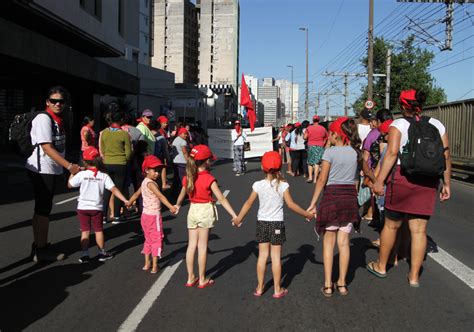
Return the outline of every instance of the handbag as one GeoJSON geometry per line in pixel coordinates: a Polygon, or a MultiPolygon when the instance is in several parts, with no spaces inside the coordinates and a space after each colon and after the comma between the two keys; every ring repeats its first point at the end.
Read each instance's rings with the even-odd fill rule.
{"type": "Polygon", "coordinates": [[[358,202],[360,206],[364,205],[371,197],[371,192],[370,188],[362,185],[359,190],[358,197],[358,202]]]}
{"type": "Polygon", "coordinates": [[[251,149],[250,142],[244,142],[244,151],[250,151],[251,149]]]}

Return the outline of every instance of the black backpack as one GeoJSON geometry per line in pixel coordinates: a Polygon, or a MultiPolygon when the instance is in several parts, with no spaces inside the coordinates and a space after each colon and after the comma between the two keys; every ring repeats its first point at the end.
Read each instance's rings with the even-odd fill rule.
{"type": "Polygon", "coordinates": [[[51,121],[51,125],[54,131],[54,121],[50,115],[46,112],[41,112],[29,111],[31,112],[15,115],[14,119],[9,128],[9,140],[16,143],[17,147],[16,152],[25,157],[29,157],[33,152],[37,145],[38,144],[32,145],[31,135],[32,122],[35,117],[40,114],[47,114],[51,121]]]}
{"type": "Polygon", "coordinates": [[[419,175],[433,177],[440,177],[445,170],[446,166],[444,153],[445,151],[440,134],[437,128],[429,122],[429,117],[423,116],[418,120],[411,118],[404,118],[411,123],[408,130],[408,140],[399,156],[402,171],[409,175],[419,175]]]}

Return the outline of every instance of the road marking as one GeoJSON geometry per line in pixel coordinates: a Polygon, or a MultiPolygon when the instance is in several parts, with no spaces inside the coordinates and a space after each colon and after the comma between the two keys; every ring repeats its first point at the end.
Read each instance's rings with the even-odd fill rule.
{"type": "MultiPolygon", "coordinates": [[[[223,196],[226,197],[227,197],[230,192],[230,190],[226,190],[223,192],[223,196]]],[[[215,204],[220,205],[221,205],[221,204],[219,201],[215,204]]]]}
{"type": "Polygon", "coordinates": [[[438,252],[434,253],[428,253],[429,256],[446,269],[466,284],[472,289],[474,289],[474,271],[455,258],[445,251],[442,248],[438,247],[438,252]]]}
{"type": "Polygon", "coordinates": [[[171,278],[179,266],[183,262],[181,259],[180,261],[171,266],[166,267],[159,277],[152,286],[132,312],[122,324],[117,331],[135,331],[145,316],[152,306],[155,301],[159,296],[164,288],[171,278]]]}
{"type": "Polygon", "coordinates": [[[68,199],[55,203],[55,205],[61,205],[68,202],[75,200],[80,196],[78,195],[73,197],[72,197],[68,199]]]}

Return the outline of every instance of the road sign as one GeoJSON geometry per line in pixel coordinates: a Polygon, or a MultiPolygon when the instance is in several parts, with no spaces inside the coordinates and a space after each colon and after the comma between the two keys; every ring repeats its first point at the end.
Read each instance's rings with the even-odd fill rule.
{"type": "Polygon", "coordinates": [[[373,109],[375,106],[375,102],[371,100],[367,100],[365,103],[365,108],[371,110],[369,109],[373,109]]]}

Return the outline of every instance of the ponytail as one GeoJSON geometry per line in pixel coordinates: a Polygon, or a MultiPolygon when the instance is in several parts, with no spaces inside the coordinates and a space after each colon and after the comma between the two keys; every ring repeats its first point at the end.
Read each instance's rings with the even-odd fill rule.
{"type": "Polygon", "coordinates": [[[360,166],[362,162],[362,155],[360,149],[361,145],[361,141],[358,133],[357,126],[354,120],[353,119],[349,119],[347,120],[341,124],[341,128],[346,135],[349,140],[350,146],[354,149],[357,154],[357,161],[360,166]]]}
{"type": "Polygon", "coordinates": [[[194,185],[197,178],[198,171],[198,167],[199,167],[204,164],[207,160],[200,160],[196,161],[193,157],[189,157],[186,164],[186,191],[189,195],[193,193],[195,189],[195,185],[194,185]]]}
{"type": "Polygon", "coordinates": [[[265,174],[270,174],[272,178],[271,181],[276,180],[276,190],[278,193],[278,189],[280,182],[287,182],[286,180],[281,173],[281,171],[276,171],[278,172],[270,172],[265,174]]]}

